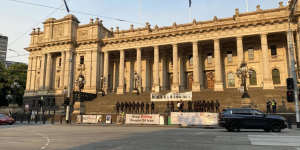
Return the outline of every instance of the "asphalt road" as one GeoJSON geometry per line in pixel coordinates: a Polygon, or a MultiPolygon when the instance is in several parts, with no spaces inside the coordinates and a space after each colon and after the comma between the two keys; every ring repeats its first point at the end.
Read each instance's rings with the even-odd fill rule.
{"type": "Polygon", "coordinates": [[[221,129],[180,128],[152,127],[142,127],[98,126],[54,125],[24,125],[0,126],[0,127],[0,150],[191,150],[195,149],[200,150],[300,150],[300,130],[296,129],[287,129],[280,133],[267,133],[260,131],[244,131],[231,133],[221,129]]]}

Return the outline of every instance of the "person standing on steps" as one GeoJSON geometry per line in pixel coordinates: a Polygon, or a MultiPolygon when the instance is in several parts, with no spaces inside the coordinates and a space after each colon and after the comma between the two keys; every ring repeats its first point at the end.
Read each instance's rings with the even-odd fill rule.
{"type": "Polygon", "coordinates": [[[217,113],[220,113],[220,104],[218,100],[216,100],[215,104],[215,108],[217,113]]]}
{"type": "Polygon", "coordinates": [[[131,101],[129,101],[128,106],[128,113],[132,113],[132,105],[131,101]]]}
{"type": "Polygon", "coordinates": [[[273,99],[272,102],[272,109],[273,113],[276,113],[277,104],[275,99],[273,99]]]}
{"type": "Polygon", "coordinates": [[[144,113],[144,102],[141,102],[141,113],[144,113]]]}
{"type": "Polygon", "coordinates": [[[188,101],[188,112],[192,112],[192,103],[193,105],[192,101],[188,101]]]}
{"type": "Polygon", "coordinates": [[[172,100],[170,106],[171,112],[174,112],[174,104],[172,100]]]}
{"type": "Polygon", "coordinates": [[[149,114],[149,103],[147,101],[146,106],[146,114],[149,114]]]}
{"type": "Polygon", "coordinates": [[[140,111],[139,112],[140,108],[140,103],[138,101],[136,104],[136,113],[139,113],[140,111]]]}
{"type": "Polygon", "coordinates": [[[133,101],[132,106],[132,113],[135,113],[136,111],[136,106],[135,101],[133,101]]]}
{"type": "Polygon", "coordinates": [[[266,107],[267,113],[271,113],[271,106],[272,104],[270,100],[269,99],[266,103],[266,107]]]}
{"type": "Polygon", "coordinates": [[[116,108],[116,112],[119,113],[120,107],[120,103],[117,101],[115,108],[116,108]]]}
{"type": "Polygon", "coordinates": [[[151,104],[151,114],[154,113],[155,106],[153,102],[151,104]]]}
{"type": "Polygon", "coordinates": [[[121,107],[121,112],[125,111],[124,110],[124,103],[122,101],[120,105],[121,107]]]}

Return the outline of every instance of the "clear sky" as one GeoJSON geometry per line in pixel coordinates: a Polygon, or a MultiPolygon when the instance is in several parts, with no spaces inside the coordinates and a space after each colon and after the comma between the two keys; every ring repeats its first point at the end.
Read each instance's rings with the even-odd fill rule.
{"type": "MultiPolygon", "coordinates": [[[[132,23],[136,27],[144,26],[145,22],[149,22],[152,26],[156,25],[161,26],[169,26],[173,24],[173,22],[180,24],[189,22],[189,18],[194,18],[201,21],[210,20],[215,16],[219,18],[234,16],[235,8],[239,8],[241,13],[246,11],[246,0],[192,0],[192,4],[191,11],[189,11],[188,4],[188,0],[67,0],[71,11],[79,11],[97,15],[103,20],[103,24],[108,28],[118,26],[122,29],[128,29],[132,23]],[[118,18],[132,22],[130,23],[117,21],[105,17],[111,17],[118,18]]],[[[16,1],[22,1],[40,4],[58,8],[64,8],[62,0],[0,0],[0,34],[8,35],[9,41],[8,48],[16,51],[17,52],[8,51],[7,58],[8,61],[28,62],[28,53],[23,49],[29,46],[30,39],[29,34],[32,30],[32,28],[41,27],[42,29],[42,22],[50,17],[61,18],[66,15],[66,11],[24,4],[16,1]]],[[[249,11],[255,11],[257,3],[260,4],[262,9],[278,8],[279,6],[278,2],[283,1],[285,6],[288,0],[249,0],[249,11]]],[[[88,23],[90,18],[94,18],[97,16],[94,16],[70,12],[78,18],[80,22],[84,24],[88,23]]]]}

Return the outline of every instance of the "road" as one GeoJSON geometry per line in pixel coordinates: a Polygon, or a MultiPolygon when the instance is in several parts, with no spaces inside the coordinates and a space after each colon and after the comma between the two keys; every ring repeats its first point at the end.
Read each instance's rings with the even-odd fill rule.
{"type": "Polygon", "coordinates": [[[296,129],[286,129],[279,133],[267,133],[260,131],[244,131],[231,133],[221,129],[180,128],[168,127],[145,127],[97,126],[58,125],[23,125],[3,126],[0,126],[0,150],[191,150],[195,149],[200,150],[300,150],[300,130],[296,129]]]}

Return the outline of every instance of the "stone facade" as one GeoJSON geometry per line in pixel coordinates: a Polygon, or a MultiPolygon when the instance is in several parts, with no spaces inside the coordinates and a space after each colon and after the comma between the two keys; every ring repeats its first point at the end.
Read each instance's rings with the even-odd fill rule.
{"type": "MultiPolygon", "coordinates": [[[[189,90],[200,93],[203,89],[211,89],[215,91],[222,91],[226,88],[240,88],[240,81],[235,72],[242,62],[246,62],[249,69],[253,72],[248,82],[249,87],[260,87],[264,89],[274,89],[275,87],[286,86],[286,80],[289,76],[289,55],[287,43],[288,19],[289,9],[280,2],[278,8],[263,10],[258,6],[256,12],[240,13],[237,8],[233,17],[220,19],[216,17],[209,21],[194,21],[190,23],[163,27],[153,26],[148,23],[142,28],[135,28],[132,24],[129,30],[107,29],[103,26],[101,19],[91,20],[89,24],[79,25],[79,21],[72,14],[58,20],[51,18],[44,22],[44,32],[37,29],[32,31],[30,46],[25,50],[30,51],[26,91],[25,96],[50,95],[64,95],[64,89],[77,90],[74,83],[81,73],[85,78],[85,86],[83,91],[89,93],[96,93],[103,89],[107,93],[115,93],[120,94],[132,92],[135,86],[142,92],[159,92],[170,91],[177,92],[189,90]],[[135,83],[135,73],[141,82],[135,83]],[[103,75],[103,83],[99,80],[103,75]]],[[[293,33],[294,50],[298,69],[300,65],[300,54],[299,23],[292,23],[291,27],[293,33]]],[[[300,8],[299,3],[296,8],[300,8]]],[[[296,15],[300,14],[297,10],[296,15]]]]}

